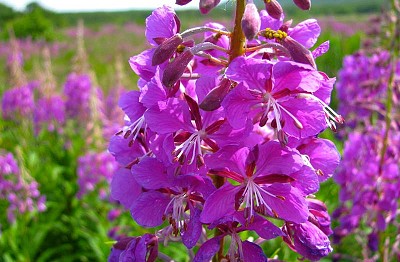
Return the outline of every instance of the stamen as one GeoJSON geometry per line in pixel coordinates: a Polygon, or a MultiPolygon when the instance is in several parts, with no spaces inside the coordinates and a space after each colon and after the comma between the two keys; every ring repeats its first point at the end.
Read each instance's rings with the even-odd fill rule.
{"type": "Polygon", "coordinates": [[[172,213],[169,218],[169,222],[172,226],[174,230],[173,230],[175,235],[177,235],[179,231],[185,227],[185,219],[186,219],[184,207],[185,203],[186,203],[187,195],[186,193],[184,193],[177,195],[172,197],[172,198],[165,209],[164,213],[164,217],[168,216],[167,215],[168,210],[172,205],[172,213]]]}
{"type": "Polygon", "coordinates": [[[183,159],[181,158],[187,159],[187,158],[191,151],[192,149],[192,153],[188,162],[188,164],[192,164],[196,159],[198,155],[201,155],[201,142],[202,140],[200,135],[199,132],[194,132],[196,133],[191,134],[187,140],[186,140],[181,144],[175,148],[174,153],[174,154],[178,153],[177,158],[179,159],[183,159]]]}
{"type": "MultiPolygon", "coordinates": [[[[343,117],[335,112],[332,108],[323,101],[317,97],[312,94],[304,93],[302,93],[297,95],[297,98],[309,98],[314,100],[320,103],[323,107],[323,109],[327,116],[327,118],[332,120],[336,122],[336,123],[343,124],[345,121],[343,117]]],[[[332,128],[333,129],[336,130],[336,126],[334,125],[333,124],[333,128],[331,126],[331,125],[327,119],[328,126],[332,128]]]]}
{"type": "Polygon", "coordinates": [[[116,135],[124,134],[123,135],[124,139],[127,139],[131,137],[131,141],[128,143],[135,141],[140,132],[141,128],[145,128],[145,120],[144,115],[143,115],[130,125],[117,133],[116,135]]]}
{"type": "Polygon", "coordinates": [[[278,196],[274,195],[267,191],[257,184],[250,178],[247,182],[245,189],[243,193],[244,199],[243,204],[245,208],[245,212],[249,212],[246,217],[249,221],[250,220],[254,217],[254,213],[258,210],[259,212],[263,210],[268,210],[270,213],[275,214],[275,213],[271,207],[266,203],[261,193],[262,192],[272,197],[282,199],[280,200],[284,200],[286,199],[282,196],[278,196]]]}
{"type": "Polygon", "coordinates": [[[286,109],[278,104],[276,105],[281,109],[282,109],[294,120],[294,124],[300,129],[303,129],[303,126],[301,122],[292,114],[286,109]]]}

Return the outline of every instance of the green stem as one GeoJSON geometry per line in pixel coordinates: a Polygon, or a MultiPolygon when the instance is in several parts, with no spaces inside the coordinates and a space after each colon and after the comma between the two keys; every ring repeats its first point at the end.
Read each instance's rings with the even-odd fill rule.
{"type": "Polygon", "coordinates": [[[392,8],[394,15],[395,21],[392,23],[391,34],[393,38],[390,44],[389,50],[391,50],[390,64],[391,68],[390,76],[389,78],[387,92],[386,103],[385,107],[386,107],[385,123],[386,127],[385,128],[385,132],[383,142],[383,146],[380,153],[379,174],[381,174],[383,170],[382,169],[384,164],[386,151],[389,143],[389,136],[390,128],[392,121],[393,98],[394,80],[395,77],[397,60],[399,55],[400,37],[400,18],[399,20],[400,11],[396,7],[396,0],[392,0],[392,8]]]}
{"type": "MultiPolygon", "coordinates": [[[[235,58],[244,54],[245,50],[245,37],[242,28],[241,21],[244,13],[246,1],[244,0],[236,0],[236,8],[235,15],[234,28],[233,32],[231,36],[231,40],[229,52],[229,63],[235,58]]],[[[218,252],[214,257],[212,261],[215,262],[221,261],[223,259],[224,243],[224,238],[221,239],[220,248],[218,252]]],[[[225,180],[223,177],[215,176],[213,178],[213,182],[216,188],[220,188],[225,182],[225,180]]],[[[217,227],[214,231],[214,236],[216,237],[222,234],[220,230],[217,227]]]]}
{"type": "Polygon", "coordinates": [[[245,8],[245,0],[236,0],[236,8],[235,17],[234,28],[231,39],[230,51],[229,54],[230,54],[229,61],[231,61],[235,58],[244,54],[245,48],[245,37],[242,28],[241,22],[245,8]]]}

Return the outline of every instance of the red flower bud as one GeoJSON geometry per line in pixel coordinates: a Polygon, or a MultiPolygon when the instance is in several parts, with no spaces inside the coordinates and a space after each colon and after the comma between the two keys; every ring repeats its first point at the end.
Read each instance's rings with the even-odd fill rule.
{"type": "Polygon", "coordinates": [[[175,4],[180,5],[185,5],[191,2],[193,0],[176,0],[175,4]]]}
{"type": "Polygon", "coordinates": [[[305,10],[310,10],[311,6],[311,0],[293,0],[293,1],[300,9],[305,10]]]}
{"type": "Polygon", "coordinates": [[[210,11],[216,6],[219,4],[220,0],[200,0],[199,5],[200,12],[203,14],[207,14],[210,11]]]}
{"type": "Polygon", "coordinates": [[[248,40],[251,40],[256,36],[260,29],[261,23],[261,21],[257,8],[254,3],[248,3],[245,8],[245,9],[241,23],[242,23],[242,28],[245,35],[248,40]]]}
{"type": "Polygon", "coordinates": [[[183,41],[182,37],[178,34],[176,34],[163,42],[157,47],[154,53],[152,60],[152,65],[155,66],[160,64],[168,60],[176,51],[179,45],[183,43],[183,41]]]}
{"type": "Polygon", "coordinates": [[[265,4],[266,10],[270,16],[276,19],[280,19],[281,15],[283,14],[283,10],[280,4],[275,0],[264,0],[265,4]]]}
{"type": "Polygon", "coordinates": [[[224,78],[217,87],[213,88],[207,95],[204,99],[199,106],[199,107],[205,111],[213,111],[217,109],[221,106],[221,103],[224,98],[229,91],[231,86],[231,83],[229,79],[225,78],[224,78]]]}
{"type": "Polygon", "coordinates": [[[187,66],[194,56],[190,50],[186,50],[180,55],[175,58],[171,63],[167,65],[163,73],[162,79],[162,83],[167,87],[172,87],[180,78],[184,72],[187,66]]]}
{"type": "Polygon", "coordinates": [[[301,44],[289,36],[288,36],[283,39],[279,42],[290,52],[290,54],[293,60],[294,61],[299,63],[308,64],[316,68],[316,66],[312,53],[306,48],[301,44]]]}

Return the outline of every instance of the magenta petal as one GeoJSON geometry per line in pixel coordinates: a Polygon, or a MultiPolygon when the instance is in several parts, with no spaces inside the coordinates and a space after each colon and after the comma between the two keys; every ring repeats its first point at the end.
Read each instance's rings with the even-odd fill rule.
{"type": "Polygon", "coordinates": [[[220,247],[221,236],[217,236],[219,237],[215,237],[208,240],[204,243],[202,245],[197,252],[195,257],[192,262],[209,262],[212,258],[218,251],[220,247]]]}
{"type": "Polygon", "coordinates": [[[129,63],[133,71],[141,78],[142,78],[147,81],[150,81],[153,76],[154,76],[156,71],[156,67],[152,66],[151,62],[155,48],[141,52],[139,55],[133,56],[129,59],[129,63]]]}
{"type": "Polygon", "coordinates": [[[114,175],[111,182],[111,197],[114,199],[119,201],[125,208],[129,209],[133,203],[139,196],[142,190],[141,186],[137,182],[134,178],[129,169],[122,168],[117,170],[114,175]]]}
{"type": "Polygon", "coordinates": [[[287,184],[274,184],[268,187],[263,187],[263,189],[274,195],[284,197],[284,200],[272,196],[263,192],[261,192],[264,199],[268,204],[277,214],[279,218],[292,222],[297,223],[301,223],[305,222],[308,218],[309,214],[307,203],[306,203],[302,192],[295,188],[287,184]]]}
{"type": "Polygon", "coordinates": [[[284,61],[276,63],[273,67],[273,74],[274,86],[271,94],[275,94],[282,91],[286,89],[291,90],[301,89],[301,90],[309,92],[314,92],[320,88],[320,81],[314,76],[313,72],[317,72],[313,68],[307,65],[289,61],[284,61]]]}
{"type": "Polygon", "coordinates": [[[316,42],[320,34],[321,30],[320,26],[318,24],[316,19],[308,19],[300,23],[293,28],[289,30],[289,35],[298,42],[308,49],[312,47],[316,42]]]}
{"type": "Polygon", "coordinates": [[[220,81],[218,81],[217,77],[213,76],[206,75],[202,75],[196,82],[195,86],[196,90],[195,90],[198,97],[198,101],[203,101],[203,100],[207,95],[210,91],[216,87],[220,81]]]}
{"type": "Polygon", "coordinates": [[[259,262],[268,261],[268,260],[261,247],[258,245],[254,243],[248,241],[244,241],[243,243],[242,241],[243,255],[243,261],[255,261],[259,262]]]}
{"type": "Polygon", "coordinates": [[[265,83],[270,77],[270,73],[272,66],[267,60],[259,60],[251,58],[245,58],[240,56],[234,59],[230,64],[226,72],[226,76],[230,79],[239,82],[243,82],[248,88],[252,89],[256,89],[263,90],[265,83]]]}
{"type": "Polygon", "coordinates": [[[302,255],[306,258],[314,261],[318,261],[323,257],[328,255],[332,250],[329,239],[320,229],[310,222],[306,221],[307,222],[297,225],[295,225],[294,230],[294,246],[297,252],[302,255]]]}
{"type": "Polygon", "coordinates": [[[216,169],[218,170],[226,168],[238,174],[245,174],[245,166],[247,157],[249,153],[249,148],[245,147],[230,146],[226,146],[214,154],[207,156],[205,160],[208,167],[212,169],[216,169]]]}
{"type": "Polygon", "coordinates": [[[228,94],[222,102],[222,106],[224,107],[229,124],[235,129],[239,129],[244,127],[249,116],[250,111],[252,106],[259,103],[259,99],[255,98],[244,85],[241,83],[230,92],[228,94]]]}
{"type": "MultiPolygon", "coordinates": [[[[166,39],[171,37],[176,34],[178,30],[178,26],[175,19],[176,15],[174,11],[171,7],[165,5],[153,11],[151,15],[146,19],[146,29],[145,34],[147,39],[150,44],[154,46],[159,46],[155,39],[164,38],[166,39]]],[[[151,58],[150,61],[151,64],[151,58]]]]}
{"type": "MultiPolygon", "coordinates": [[[[257,215],[254,218],[253,222],[249,224],[250,225],[245,228],[248,230],[252,230],[256,232],[259,236],[266,240],[274,239],[275,238],[281,236],[285,235],[284,234],[280,228],[276,226],[272,223],[264,218],[264,217],[257,215]]],[[[245,221],[241,221],[241,224],[245,224],[245,221]]]]}
{"type": "Polygon", "coordinates": [[[236,187],[228,183],[227,183],[218,189],[208,197],[204,205],[203,211],[199,220],[203,223],[211,223],[216,220],[224,216],[228,216],[234,214],[235,210],[235,198],[236,194],[240,189],[240,187],[236,187]]]}
{"type": "Polygon", "coordinates": [[[319,190],[319,182],[318,177],[315,171],[313,171],[310,167],[306,166],[303,166],[300,170],[296,172],[291,174],[290,177],[294,178],[296,180],[293,182],[291,182],[291,185],[302,191],[305,195],[307,195],[315,193],[319,190]]]}
{"type": "Polygon", "coordinates": [[[146,189],[158,189],[170,186],[171,184],[168,177],[166,168],[163,163],[154,158],[150,157],[145,157],[140,160],[140,162],[132,167],[131,171],[136,180],[146,189]]]}
{"type": "Polygon", "coordinates": [[[259,154],[258,159],[256,163],[257,170],[256,171],[255,176],[259,177],[271,174],[281,174],[288,175],[300,169],[303,164],[303,162],[299,154],[297,154],[287,148],[281,146],[279,142],[275,141],[270,141],[259,147],[259,154]]]}
{"type": "Polygon", "coordinates": [[[163,221],[163,217],[165,210],[167,206],[170,201],[169,197],[157,191],[149,191],[141,194],[137,200],[133,204],[130,209],[133,219],[140,225],[146,227],[155,227],[161,225],[163,221]]]}
{"type": "Polygon", "coordinates": [[[329,51],[330,45],[330,44],[329,40],[324,42],[320,45],[314,50],[312,52],[313,57],[316,58],[324,54],[329,51]]]}
{"type": "Polygon", "coordinates": [[[333,173],[339,164],[340,156],[337,150],[335,145],[330,141],[325,139],[312,139],[305,144],[299,147],[300,154],[304,154],[309,156],[311,164],[316,170],[321,170],[322,172],[318,177],[319,181],[322,182],[331,177],[333,173]]]}
{"type": "Polygon", "coordinates": [[[321,80],[320,79],[321,86],[317,91],[313,93],[313,94],[327,104],[331,103],[330,102],[331,97],[331,93],[333,89],[333,87],[336,81],[336,78],[330,78],[324,73],[319,71],[321,80]]]}
{"type": "Polygon", "coordinates": [[[129,118],[131,122],[135,122],[138,118],[142,117],[146,109],[143,105],[143,104],[139,102],[140,92],[138,91],[131,91],[122,95],[118,103],[119,106],[125,113],[129,118]]]}
{"type": "Polygon", "coordinates": [[[176,99],[169,99],[167,105],[157,105],[153,107],[146,111],[145,116],[148,125],[151,130],[160,134],[166,134],[175,132],[179,130],[193,131],[194,128],[190,120],[190,114],[188,108],[183,103],[176,99]]]}
{"type": "Polygon", "coordinates": [[[145,107],[150,108],[155,105],[160,101],[164,101],[167,99],[167,95],[165,90],[161,82],[160,75],[160,69],[158,66],[154,76],[154,77],[151,78],[141,90],[140,102],[145,106],[145,107]]]}
{"type": "Polygon", "coordinates": [[[175,156],[170,153],[175,149],[175,147],[173,139],[173,134],[163,135],[154,134],[150,139],[150,148],[156,158],[167,166],[170,164],[174,163],[174,157],[175,156]]]}
{"type": "Polygon", "coordinates": [[[323,131],[327,126],[323,109],[322,105],[318,102],[314,100],[303,98],[293,98],[282,102],[279,102],[279,104],[298,120],[301,124],[303,128],[300,129],[295,123],[295,121],[285,110],[281,110],[282,114],[282,118],[285,122],[283,129],[287,134],[293,136],[297,138],[304,138],[316,135],[323,131]]]}
{"type": "Polygon", "coordinates": [[[200,237],[202,230],[202,225],[200,221],[200,216],[201,212],[200,210],[196,208],[192,208],[190,211],[190,219],[187,225],[187,229],[183,232],[182,239],[183,244],[189,249],[193,248],[196,244],[198,240],[200,237]]]}
{"type": "Polygon", "coordinates": [[[261,25],[261,29],[269,28],[273,30],[277,30],[281,27],[283,23],[284,15],[281,16],[280,19],[276,19],[270,16],[266,10],[262,10],[260,11],[261,25]]]}
{"type": "Polygon", "coordinates": [[[123,166],[127,166],[128,165],[137,158],[142,156],[145,154],[144,149],[137,143],[132,144],[134,145],[129,146],[130,139],[126,139],[123,137],[114,135],[111,139],[108,150],[115,158],[117,162],[123,166]]]}

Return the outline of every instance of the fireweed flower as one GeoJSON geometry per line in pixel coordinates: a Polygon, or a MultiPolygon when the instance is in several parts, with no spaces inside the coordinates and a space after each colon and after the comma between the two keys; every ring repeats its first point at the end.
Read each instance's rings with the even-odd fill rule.
{"type": "Polygon", "coordinates": [[[204,148],[210,152],[218,151],[219,147],[228,144],[237,144],[245,134],[249,132],[251,128],[250,123],[245,124],[240,132],[234,131],[225,120],[223,110],[218,110],[210,112],[204,111],[199,108],[197,102],[185,94],[186,101],[180,101],[176,99],[170,99],[168,104],[164,108],[157,107],[153,107],[145,114],[149,127],[155,132],[162,134],[171,134],[175,133],[174,138],[175,145],[174,154],[179,161],[183,163],[187,161],[188,164],[196,163],[198,166],[202,166],[204,148]],[[167,117],[173,112],[174,118],[167,117]]]}
{"type": "Polygon", "coordinates": [[[390,73],[390,67],[388,63],[390,55],[387,51],[373,53],[370,57],[362,52],[345,57],[343,62],[343,66],[339,73],[340,80],[337,85],[338,92],[338,96],[341,102],[339,106],[339,111],[345,118],[349,120],[349,124],[354,128],[357,123],[364,122],[368,122],[372,115],[376,112],[380,115],[377,116],[382,119],[385,112],[384,107],[388,80],[390,73]]]}
{"type": "Polygon", "coordinates": [[[399,134],[393,132],[389,139],[389,145],[386,151],[383,166],[380,167],[380,153],[382,146],[383,132],[375,128],[369,128],[363,132],[354,132],[350,134],[345,144],[343,159],[342,163],[335,177],[335,181],[342,187],[339,195],[340,199],[343,204],[335,211],[335,215],[340,219],[341,225],[335,229],[335,236],[339,239],[351,233],[359,227],[362,223],[366,223],[366,225],[379,231],[384,231],[389,223],[390,225],[398,214],[399,206],[398,199],[400,195],[398,188],[399,184],[400,168],[398,163],[399,151],[399,134]],[[351,205],[349,208],[347,204],[351,205]]]}
{"type": "MultiPolygon", "coordinates": [[[[320,29],[315,20],[304,22],[291,29],[290,22],[283,23],[283,14],[279,20],[268,17],[269,25],[261,18],[261,32],[258,19],[253,21],[248,14],[242,22],[248,31],[249,42],[243,38],[244,56],[234,57],[231,49],[234,32],[230,32],[222,25],[213,22],[180,32],[180,22],[172,8],[164,6],[155,10],[146,21],[146,37],[152,48],[130,59],[131,68],[139,75],[138,91],[129,91],[120,98],[119,105],[125,113],[125,126],[111,138],[109,150],[120,166],[111,181],[111,196],[129,210],[134,220],[143,227],[161,227],[154,236],[159,242],[180,241],[189,249],[200,246],[196,254],[190,258],[196,261],[209,261],[218,252],[223,238],[231,241],[228,253],[219,255],[231,260],[250,261],[263,261],[267,259],[259,245],[261,241],[283,236],[290,247],[309,259],[319,259],[331,251],[328,236],[331,232],[329,216],[324,205],[310,197],[319,190],[319,183],[330,177],[338,163],[339,156],[333,144],[316,136],[327,127],[335,128],[334,121],[342,123],[343,119],[328,106],[334,80],[315,69],[314,58],[328,50],[326,44],[312,53],[307,49],[315,45],[320,29]],[[243,231],[254,231],[261,238],[254,242],[240,237],[243,231]],[[207,238],[206,227],[219,231],[215,237],[207,238]],[[271,219],[280,222],[282,229],[272,224],[271,219]]],[[[115,246],[109,259],[124,260],[121,255],[128,247],[135,253],[141,238],[136,237],[115,246]]],[[[182,5],[191,1],[176,1],[182,5]]],[[[208,1],[213,5],[219,1],[208,1]]],[[[255,13],[254,8],[247,13],[255,13]]]]}
{"type": "MultiPolygon", "coordinates": [[[[145,33],[147,41],[154,47],[149,50],[147,50],[136,56],[131,57],[129,61],[132,70],[142,78],[148,81],[154,76],[157,64],[160,64],[170,57],[169,56],[160,63],[153,63],[153,57],[157,47],[158,47],[168,39],[175,36],[180,30],[180,22],[174,11],[171,7],[164,5],[164,6],[156,9],[146,20],[146,29],[145,33]]],[[[166,45],[164,52],[168,52],[172,56],[179,44],[175,46],[173,41],[172,45],[166,45]]],[[[163,51],[159,53],[164,56],[163,51]]]]}
{"type": "MultiPolygon", "coordinates": [[[[320,34],[321,30],[320,26],[318,24],[317,20],[313,19],[308,19],[299,23],[295,26],[291,28],[291,21],[283,23],[284,16],[282,16],[278,19],[273,18],[266,12],[263,9],[261,12],[260,10],[261,28],[262,30],[269,29],[276,31],[280,30],[280,32],[285,33],[292,38],[302,45],[307,49],[313,47],[317,40],[320,34]]],[[[261,31],[260,36],[267,36],[261,31]]]]}
{"type": "MultiPolygon", "coordinates": [[[[327,124],[326,113],[332,114],[330,109],[323,100],[318,98],[319,94],[325,97],[330,94],[331,85],[323,85],[324,78],[321,74],[301,64],[290,62],[279,62],[275,64],[259,60],[239,57],[232,62],[228,68],[226,73],[229,78],[238,82],[238,86],[228,94],[222,104],[227,113],[227,118],[230,124],[235,128],[240,128],[247,119],[257,119],[261,126],[265,125],[269,119],[272,119],[271,125],[276,129],[279,141],[284,144],[287,143],[287,135],[299,138],[313,136],[325,129],[327,124]]],[[[338,117],[332,116],[336,121],[338,117]]]]}
{"type": "Polygon", "coordinates": [[[2,100],[2,114],[3,118],[8,119],[16,119],[19,117],[30,117],[34,109],[34,102],[33,91],[29,84],[25,86],[15,87],[10,89],[4,92],[2,100]]]}
{"type": "Polygon", "coordinates": [[[242,241],[238,233],[249,230],[254,231],[262,238],[266,240],[272,239],[279,236],[283,236],[284,234],[281,230],[269,221],[258,215],[255,216],[251,224],[246,223],[246,219],[243,212],[237,212],[233,215],[222,218],[216,221],[207,228],[211,229],[218,228],[222,233],[222,234],[208,240],[201,246],[193,261],[198,262],[203,262],[210,261],[220,248],[222,238],[230,238],[230,243],[226,258],[230,261],[268,261],[260,246],[247,240],[242,241]]]}
{"type": "Polygon", "coordinates": [[[290,248],[297,252],[305,258],[313,261],[317,261],[326,256],[332,251],[328,237],[316,226],[312,223],[308,221],[300,224],[294,224],[286,223],[283,231],[287,235],[283,237],[284,241],[288,244],[290,248]]]}
{"type": "Polygon", "coordinates": [[[123,117],[124,117],[124,113],[118,105],[118,100],[123,94],[127,92],[125,88],[121,86],[116,86],[110,90],[108,94],[105,99],[104,108],[104,112],[103,123],[104,129],[103,133],[105,138],[108,139],[119,130],[120,126],[124,124],[123,117]]]}
{"type": "Polygon", "coordinates": [[[155,158],[148,157],[143,159],[136,165],[132,167],[132,173],[134,178],[142,187],[147,189],[134,201],[130,208],[132,216],[138,224],[147,227],[153,227],[161,225],[163,220],[167,220],[171,226],[171,234],[176,237],[180,233],[183,242],[187,248],[192,248],[197,242],[200,236],[202,227],[200,222],[201,208],[204,201],[215,189],[210,179],[204,176],[194,175],[190,167],[181,168],[177,165],[170,165],[166,166],[155,158]]]}
{"type": "Polygon", "coordinates": [[[11,153],[6,153],[0,152],[0,198],[7,200],[9,204],[7,208],[7,218],[10,223],[16,222],[16,215],[35,211],[42,212],[47,209],[45,204],[46,200],[45,196],[40,195],[40,192],[38,188],[39,184],[27,174],[23,175],[16,161],[11,153]]]}
{"type": "Polygon", "coordinates": [[[65,104],[61,97],[56,95],[52,95],[54,96],[40,98],[36,103],[33,115],[34,124],[35,126],[35,133],[38,134],[42,130],[46,129],[49,131],[54,131],[61,132],[61,129],[65,121],[65,104]]]}
{"type": "Polygon", "coordinates": [[[332,176],[335,170],[339,164],[340,156],[336,149],[335,145],[331,141],[324,139],[311,138],[307,138],[302,140],[298,140],[291,138],[288,145],[292,148],[296,148],[300,153],[303,159],[304,163],[312,169],[318,176],[319,181],[322,182],[326,180],[332,176]]]}
{"type": "Polygon", "coordinates": [[[96,189],[97,186],[101,181],[110,182],[112,177],[117,168],[117,164],[113,157],[107,152],[103,152],[101,153],[89,153],[83,156],[78,159],[78,166],[77,170],[79,190],[77,195],[80,199],[84,195],[96,189]]]}
{"type": "Polygon", "coordinates": [[[303,223],[308,217],[308,210],[304,198],[304,193],[290,183],[296,181],[295,173],[301,170],[304,174],[311,173],[317,181],[316,174],[312,174],[306,166],[303,170],[304,165],[301,156],[297,152],[282,148],[276,141],[271,141],[259,147],[256,147],[252,150],[246,147],[241,148],[231,147],[225,147],[215,154],[206,158],[206,164],[211,168],[210,173],[225,177],[234,180],[240,184],[235,186],[229,183],[227,183],[212,194],[206,201],[203,212],[200,220],[205,223],[210,223],[226,215],[234,214],[235,209],[244,209],[246,218],[250,221],[256,212],[265,215],[290,221],[297,223],[303,223]]]}
{"type": "Polygon", "coordinates": [[[108,262],[129,261],[143,261],[152,262],[156,260],[158,253],[158,242],[157,238],[153,235],[149,234],[144,235],[139,237],[127,237],[120,240],[115,244],[114,244],[109,257],[108,258],[108,262]]]}
{"type": "Polygon", "coordinates": [[[68,77],[65,83],[64,88],[64,94],[66,98],[65,104],[66,116],[69,118],[85,120],[88,120],[90,116],[90,100],[92,85],[91,81],[90,76],[85,74],[81,74],[71,73],[68,77]]]}

